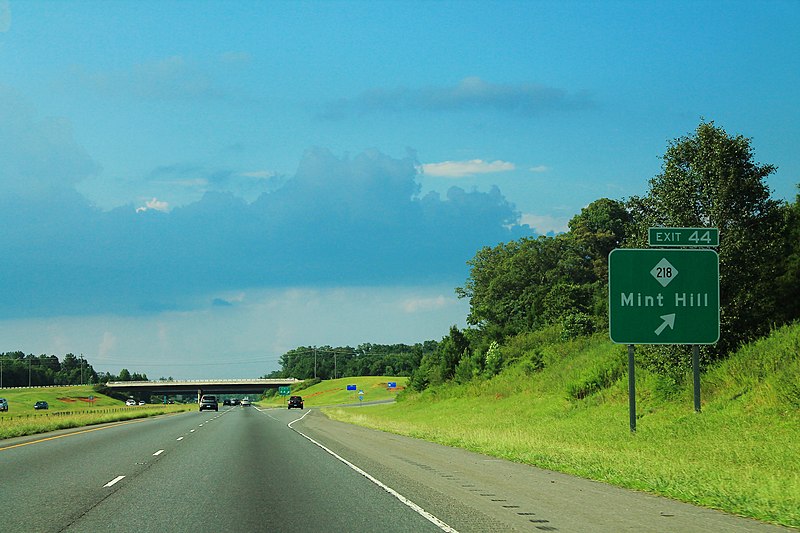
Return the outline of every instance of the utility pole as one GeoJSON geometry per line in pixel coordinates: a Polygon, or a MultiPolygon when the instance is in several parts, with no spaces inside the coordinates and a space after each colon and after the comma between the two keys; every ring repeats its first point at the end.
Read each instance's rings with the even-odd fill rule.
{"type": "Polygon", "coordinates": [[[316,380],[317,376],[317,354],[316,347],[314,347],[314,377],[316,380]]]}

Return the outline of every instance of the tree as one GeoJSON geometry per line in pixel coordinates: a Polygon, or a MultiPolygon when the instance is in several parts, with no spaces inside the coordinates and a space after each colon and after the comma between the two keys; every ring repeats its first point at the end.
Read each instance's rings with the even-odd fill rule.
{"type": "Polygon", "coordinates": [[[782,315],[782,322],[788,322],[800,318],[800,192],[796,197],[794,203],[785,205],[783,209],[784,221],[784,229],[781,233],[784,237],[782,256],[783,257],[780,275],[776,281],[776,286],[775,290],[778,296],[778,308],[782,315]]]}
{"type": "Polygon", "coordinates": [[[412,390],[421,391],[431,385],[438,385],[450,380],[455,376],[457,367],[462,360],[470,357],[470,346],[469,339],[455,326],[451,326],[449,335],[443,338],[434,351],[424,354],[419,366],[414,371],[409,380],[409,385],[412,390]]]}
{"type": "Polygon", "coordinates": [[[623,202],[606,198],[602,198],[591,203],[569,221],[570,235],[582,253],[591,259],[595,275],[600,282],[607,285],[608,277],[608,257],[611,251],[621,246],[631,230],[633,218],[623,202]]]}
{"type": "Polygon", "coordinates": [[[712,122],[701,122],[694,133],[671,141],[663,158],[662,172],[650,180],[647,196],[632,198],[628,204],[636,223],[630,243],[644,247],[648,227],[659,226],[694,227],[717,227],[720,231],[720,247],[721,338],[714,351],[717,356],[722,356],[742,342],[765,333],[776,315],[774,282],[779,269],[779,255],[781,251],[780,231],[782,227],[780,203],[770,198],[770,190],[763,180],[777,169],[772,165],[755,163],[751,140],[740,135],[732,136],[712,122]]]}
{"type": "Polygon", "coordinates": [[[590,285],[596,281],[590,256],[583,252],[573,239],[566,235],[554,237],[525,238],[492,248],[484,248],[468,263],[471,267],[470,275],[464,286],[456,289],[458,297],[470,297],[470,311],[467,320],[470,324],[476,325],[493,340],[500,342],[506,337],[522,332],[537,329],[552,323],[560,323],[565,312],[586,312],[593,307],[593,291],[590,285]]]}

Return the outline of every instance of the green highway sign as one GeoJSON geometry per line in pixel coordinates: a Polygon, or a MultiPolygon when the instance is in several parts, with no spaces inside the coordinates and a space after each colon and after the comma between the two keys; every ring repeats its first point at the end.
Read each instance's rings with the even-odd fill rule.
{"type": "Polygon", "coordinates": [[[682,228],[660,227],[648,228],[648,243],[650,246],[667,247],[696,247],[719,246],[719,230],[716,228],[682,228]]]}
{"type": "Polygon", "coordinates": [[[719,304],[719,259],[716,251],[708,249],[687,250],[643,249],[614,249],[609,256],[609,313],[610,337],[613,342],[623,344],[713,344],[718,341],[720,333],[719,304]]]}
{"type": "Polygon", "coordinates": [[[290,395],[291,393],[291,388],[288,386],[279,386],[278,389],[279,395],[284,396],[290,395]]]}

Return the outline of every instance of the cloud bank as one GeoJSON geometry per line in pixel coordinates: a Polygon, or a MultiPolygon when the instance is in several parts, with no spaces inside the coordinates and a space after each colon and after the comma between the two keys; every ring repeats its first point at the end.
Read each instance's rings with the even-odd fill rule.
{"type": "Polygon", "coordinates": [[[443,197],[436,193],[421,195],[417,177],[419,164],[412,155],[397,159],[372,150],[352,157],[338,157],[326,149],[308,149],[293,177],[251,202],[229,190],[210,190],[196,203],[173,208],[157,197],[107,211],[100,210],[75,190],[76,184],[99,171],[89,155],[73,140],[68,123],[33,120],[32,116],[9,112],[9,106],[0,104],[0,121],[0,249],[4,250],[0,270],[0,318],[116,313],[135,314],[231,305],[237,302],[210,295],[250,288],[420,285],[427,283],[462,283],[467,274],[466,263],[481,247],[518,237],[528,229],[519,226],[520,215],[496,187],[485,193],[453,187],[443,197]]]}
{"type": "Polygon", "coordinates": [[[382,112],[418,111],[445,112],[468,110],[492,110],[514,115],[531,116],[547,111],[582,109],[593,107],[594,103],[586,93],[569,94],[566,90],[538,84],[500,84],[487,82],[478,77],[469,77],[452,86],[429,87],[417,89],[405,88],[388,89],[384,88],[377,88],[366,91],[353,98],[345,98],[329,102],[320,114],[321,119],[340,119],[352,115],[382,112]]]}

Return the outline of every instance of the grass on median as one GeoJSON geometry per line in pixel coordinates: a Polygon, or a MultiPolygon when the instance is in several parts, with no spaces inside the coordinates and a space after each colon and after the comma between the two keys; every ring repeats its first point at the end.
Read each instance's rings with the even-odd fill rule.
{"type": "Polygon", "coordinates": [[[172,405],[150,404],[143,406],[126,407],[124,402],[95,392],[91,385],[82,386],[0,389],[0,397],[6,398],[9,403],[9,412],[0,412],[0,439],[36,434],[50,431],[153,416],[196,408],[194,406],[177,404],[172,405]],[[33,404],[39,400],[47,401],[50,409],[38,411],[33,409],[33,404]]]}
{"type": "Polygon", "coordinates": [[[599,337],[543,348],[537,356],[547,362],[540,371],[523,362],[490,380],[434,388],[421,394],[406,394],[399,403],[354,409],[329,408],[325,412],[333,418],[551,469],[784,525],[800,527],[800,380],[800,325],[777,330],[772,336],[747,347],[703,376],[703,413],[693,413],[691,378],[676,394],[663,395],[660,378],[637,368],[637,433],[631,434],[628,427],[627,375],[615,369],[626,363],[626,349],[599,337]],[[577,393],[585,383],[594,383],[586,393],[577,393]]]}

